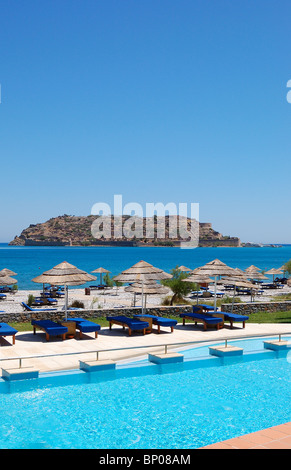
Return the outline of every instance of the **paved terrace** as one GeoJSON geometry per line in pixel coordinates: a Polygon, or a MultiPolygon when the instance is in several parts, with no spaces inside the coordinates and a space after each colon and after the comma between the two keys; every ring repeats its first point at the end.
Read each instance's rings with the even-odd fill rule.
{"type": "MultiPolygon", "coordinates": [[[[136,347],[141,349],[106,351],[99,353],[99,359],[110,359],[117,362],[127,362],[134,358],[144,357],[150,352],[164,352],[164,347],[153,347],[157,345],[169,345],[168,352],[176,348],[170,346],[176,343],[203,341],[216,341],[234,338],[242,338],[250,336],[271,335],[277,335],[291,332],[291,324],[262,324],[246,323],[246,327],[242,329],[240,324],[232,329],[226,325],[223,329],[218,330],[211,328],[204,332],[202,325],[178,324],[172,334],[167,327],[159,334],[155,332],[144,335],[138,332],[133,332],[132,337],[128,335],[127,329],[123,330],[121,326],[113,325],[112,330],[103,326],[95,339],[94,333],[84,334],[82,340],[77,337],[63,340],[58,337],[53,337],[46,342],[45,333],[37,329],[35,336],[32,331],[24,332],[17,332],[14,346],[11,337],[0,337],[0,359],[44,355],[56,355],[52,357],[29,359],[22,360],[22,367],[33,367],[41,372],[71,369],[79,368],[79,360],[85,361],[96,360],[96,354],[87,352],[90,351],[136,347]],[[65,356],[60,354],[75,352],[83,354],[65,356]]],[[[0,368],[19,368],[19,361],[4,361],[0,360],[0,368]]]]}
{"type": "Polygon", "coordinates": [[[207,446],[203,447],[205,449],[274,449],[291,449],[291,422],[286,423],[242,436],[234,438],[207,446]]]}

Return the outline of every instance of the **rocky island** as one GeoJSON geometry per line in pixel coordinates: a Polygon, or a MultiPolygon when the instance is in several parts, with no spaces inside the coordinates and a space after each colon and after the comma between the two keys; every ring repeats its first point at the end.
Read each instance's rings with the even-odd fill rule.
{"type": "MultiPolygon", "coordinates": [[[[98,220],[98,216],[94,215],[84,216],[65,215],[67,214],[50,219],[43,223],[32,224],[27,228],[22,231],[20,235],[16,237],[8,244],[22,246],[178,246],[181,241],[181,237],[178,233],[175,237],[171,232],[171,224],[173,216],[164,216],[163,221],[165,229],[164,237],[160,238],[158,233],[157,226],[160,218],[155,215],[152,219],[153,236],[147,238],[145,228],[148,220],[142,218],[143,236],[138,238],[134,236],[131,238],[125,236],[114,238],[114,235],[107,237],[95,238],[92,234],[92,224],[98,220]]],[[[199,246],[204,247],[220,246],[231,247],[236,247],[241,246],[240,239],[236,237],[224,236],[213,229],[211,223],[199,223],[198,227],[199,233],[199,246]]],[[[120,218],[120,222],[123,226],[130,217],[125,215],[120,218]]],[[[114,224],[113,216],[109,216],[112,232],[114,234],[113,228],[114,224]]],[[[191,219],[186,219],[186,225],[190,227],[191,219]]]]}

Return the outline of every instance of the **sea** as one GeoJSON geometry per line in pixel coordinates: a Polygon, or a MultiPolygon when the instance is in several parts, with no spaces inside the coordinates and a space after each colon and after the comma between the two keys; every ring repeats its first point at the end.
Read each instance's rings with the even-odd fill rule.
{"type": "MultiPolygon", "coordinates": [[[[12,277],[17,279],[19,289],[33,290],[39,289],[39,285],[33,282],[32,279],[62,262],[66,261],[83,270],[90,273],[100,267],[110,270],[110,276],[115,276],[139,261],[143,260],[167,272],[176,267],[182,265],[192,269],[199,267],[215,259],[219,260],[234,268],[246,269],[252,264],[265,271],[274,268],[279,268],[291,259],[291,245],[284,245],[276,247],[265,246],[259,247],[216,247],[188,249],[182,249],[178,247],[73,247],[47,247],[11,246],[2,242],[0,246],[0,269],[7,268],[18,274],[12,277]]],[[[82,286],[82,288],[93,283],[91,282],[82,286]]],[[[99,282],[99,273],[95,282],[99,282]]],[[[268,276],[269,280],[272,281],[272,276],[268,276]]]]}

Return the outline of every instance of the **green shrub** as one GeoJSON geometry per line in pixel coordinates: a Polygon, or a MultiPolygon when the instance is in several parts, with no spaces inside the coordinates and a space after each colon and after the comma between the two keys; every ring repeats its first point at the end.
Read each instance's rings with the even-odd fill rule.
{"type": "Polygon", "coordinates": [[[114,280],[114,279],[110,277],[109,273],[106,273],[103,277],[104,283],[109,287],[118,286],[122,286],[122,282],[114,280]]]}
{"type": "Polygon", "coordinates": [[[284,271],[287,272],[289,273],[287,274],[291,274],[291,260],[290,260],[284,264],[284,271]]]}
{"type": "Polygon", "coordinates": [[[192,291],[197,289],[197,283],[183,282],[183,279],[187,278],[188,274],[179,270],[177,265],[177,267],[171,270],[172,277],[171,279],[161,280],[161,284],[168,287],[172,290],[173,294],[170,305],[181,303],[183,302],[184,298],[187,295],[192,291]]]}
{"type": "Polygon", "coordinates": [[[287,301],[291,300],[291,293],[288,293],[284,294],[280,294],[272,297],[271,300],[273,302],[287,301]]]}
{"type": "Polygon", "coordinates": [[[173,300],[171,296],[167,296],[162,300],[161,304],[162,306],[185,305],[192,305],[192,302],[191,302],[187,300],[182,297],[176,296],[174,300],[173,300]]]}
{"type": "Polygon", "coordinates": [[[74,300],[71,304],[70,307],[77,308],[84,308],[84,303],[78,300],[74,300]]]}
{"type": "Polygon", "coordinates": [[[32,306],[34,303],[35,298],[34,297],[31,293],[30,295],[29,293],[27,303],[28,306],[32,306]]]}
{"type": "Polygon", "coordinates": [[[171,296],[167,296],[162,300],[161,305],[166,306],[172,305],[171,304],[171,296]]]}

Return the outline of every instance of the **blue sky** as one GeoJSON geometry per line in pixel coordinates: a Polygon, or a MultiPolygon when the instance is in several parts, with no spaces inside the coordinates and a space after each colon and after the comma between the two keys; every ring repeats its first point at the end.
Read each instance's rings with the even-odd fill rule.
{"type": "Polygon", "coordinates": [[[291,221],[288,213],[290,197],[290,153],[291,103],[287,102],[287,82],[291,79],[290,0],[251,0],[115,0],[0,0],[0,67],[1,101],[0,107],[1,203],[0,242],[10,241],[31,223],[37,223],[62,214],[89,215],[94,203],[102,201],[112,205],[114,194],[122,194],[124,202],[199,203],[201,222],[212,222],[214,228],[226,235],[238,236],[244,241],[291,243],[291,221]]]}

